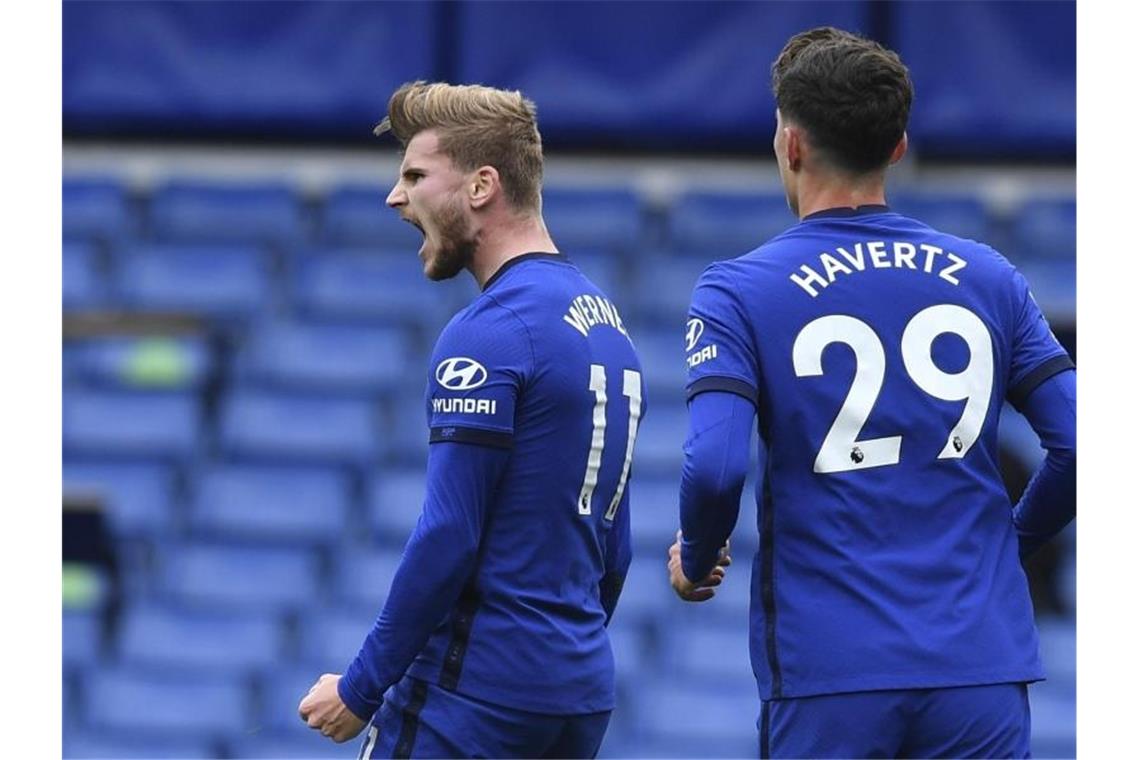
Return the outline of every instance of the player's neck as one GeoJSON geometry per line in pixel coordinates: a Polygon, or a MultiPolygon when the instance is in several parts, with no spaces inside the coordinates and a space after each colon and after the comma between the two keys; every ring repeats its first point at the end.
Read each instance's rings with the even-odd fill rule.
{"type": "Polygon", "coordinates": [[[853,180],[847,177],[842,178],[833,176],[803,177],[800,182],[798,211],[800,220],[816,212],[836,208],[854,208],[866,205],[886,205],[884,176],[880,175],[862,180],[853,180]]]}
{"type": "Polygon", "coordinates": [[[480,233],[478,249],[473,257],[470,271],[481,290],[488,280],[508,261],[521,255],[532,252],[558,252],[541,218],[536,215],[505,220],[500,223],[485,225],[480,233]]]}

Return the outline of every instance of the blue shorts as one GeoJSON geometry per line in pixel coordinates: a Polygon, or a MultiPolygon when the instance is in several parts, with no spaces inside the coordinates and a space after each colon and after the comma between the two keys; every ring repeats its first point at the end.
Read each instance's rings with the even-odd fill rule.
{"type": "Polygon", "coordinates": [[[471,698],[406,675],[386,696],[364,738],[360,759],[428,757],[465,758],[593,758],[597,754],[610,719],[610,711],[577,715],[546,715],[507,708],[471,698]]]}
{"type": "Polygon", "coordinates": [[[942,757],[965,758],[1030,758],[1030,717],[1027,687],[1022,683],[949,688],[876,691],[763,701],[759,721],[761,758],[819,758],[836,757],[853,758],[942,757]]]}

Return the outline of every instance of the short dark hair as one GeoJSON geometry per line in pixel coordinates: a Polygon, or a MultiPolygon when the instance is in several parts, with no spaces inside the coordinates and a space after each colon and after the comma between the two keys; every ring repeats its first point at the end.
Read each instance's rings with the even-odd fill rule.
{"type": "Polygon", "coordinates": [[[772,65],[772,89],[781,115],[806,130],[810,142],[833,166],[857,174],[863,174],[886,166],[894,149],[905,133],[913,96],[913,87],[908,70],[897,54],[874,41],[833,27],[820,27],[792,36],[772,65]]]}

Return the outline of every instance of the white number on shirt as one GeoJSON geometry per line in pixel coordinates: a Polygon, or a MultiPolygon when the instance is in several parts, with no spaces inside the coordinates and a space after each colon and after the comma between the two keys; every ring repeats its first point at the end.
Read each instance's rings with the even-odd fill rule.
{"type": "Polygon", "coordinates": [[[895,464],[899,461],[901,436],[862,440],[856,440],[877,399],[883,383],[886,367],[885,353],[881,342],[871,327],[861,320],[845,315],[829,315],[815,320],[802,329],[793,345],[793,360],[797,377],[823,375],[822,355],[825,348],[833,342],[840,342],[852,347],[856,358],[856,371],[852,385],[844,404],[826,436],[815,461],[814,471],[821,473],[839,472],[895,464]]]}
{"type": "MultiPolygon", "coordinates": [[[[943,304],[926,308],[913,317],[903,331],[901,350],[906,371],[918,387],[935,398],[950,401],[967,400],[960,420],[949,432],[939,459],[963,458],[979,437],[991,399],[993,378],[992,340],[982,320],[972,312],[960,306],[943,304]],[[934,339],[945,333],[957,335],[967,343],[970,355],[969,363],[960,373],[945,373],[934,364],[931,353],[934,339]]],[[[853,350],[856,360],[856,372],[845,402],[827,434],[815,460],[814,471],[820,473],[842,472],[895,464],[899,461],[901,435],[858,441],[858,436],[867,420],[881,390],[886,370],[885,352],[881,341],[871,327],[859,319],[844,315],[829,315],[814,320],[801,330],[793,345],[793,362],[796,374],[801,377],[822,375],[822,353],[833,342],[844,343],[853,350]]]]}
{"type": "MultiPolygon", "coordinates": [[[[593,409],[593,434],[584,479],[577,502],[579,515],[590,515],[592,511],[591,503],[596,486],[605,442],[606,416],[605,412],[607,400],[605,368],[601,365],[592,364],[589,388],[595,395],[595,403],[593,409]]],[[[612,520],[620,503],[627,482],[641,411],[641,376],[639,372],[626,369],[623,374],[623,395],[629,399],[629,421],[624,460],[617,487],[604,516],[608,520],[612,520]]]]}

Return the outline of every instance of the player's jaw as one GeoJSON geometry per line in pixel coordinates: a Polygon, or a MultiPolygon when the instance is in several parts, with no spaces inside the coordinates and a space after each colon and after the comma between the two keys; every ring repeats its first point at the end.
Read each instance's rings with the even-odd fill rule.
{"type": "Polygon", "coordinates": [[[419,217],[409,216],[403,217],[422,232],[424,239],[418,255],[423,263],[425,276],[434,281],[450,279],[469,266],[476,248],[476,239],[458,202],[443,204],[435,214],[426,213],[419,217]]]}

